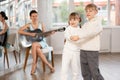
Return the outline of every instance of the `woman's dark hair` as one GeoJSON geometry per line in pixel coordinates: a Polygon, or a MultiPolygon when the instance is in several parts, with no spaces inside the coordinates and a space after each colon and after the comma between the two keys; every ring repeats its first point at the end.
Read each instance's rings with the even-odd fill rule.
{"type": "MultiPolygon", "coordinates": [[[[77,12],[72,12],[69,16],[69,21],[72,19],[79,19],[79,24],[82,20],[80,16],[77,12]]],[[[80,27],[81,29],[81,25],[79,25],[80,27]]],[[[68,21],[68,23],[69,23],[69,22],[68,21]]]]}
{"type": "Polygon", "coordinates": [[[33,13],[39,13],[35,10],[31,10],[29,15],[31,16],[33,13]]]}
{"type": "Polygon", "coordinates": [[[6,12],[1,11],[0,13],[2,17],[6,20],[8,20],[8,18],[5,13],[6,12]]]}

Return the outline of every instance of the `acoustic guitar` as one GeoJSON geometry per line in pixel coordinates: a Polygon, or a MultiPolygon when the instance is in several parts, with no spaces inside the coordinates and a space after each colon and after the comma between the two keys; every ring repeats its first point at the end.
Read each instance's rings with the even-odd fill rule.
{"type": "Polygon", "coordinates": [[[26,36],[26,40],[29,42],[37,42],[35,41],[39,42],[43,40],[43,38],[49,36],[52,32],[56,32],[59,31],[60,32],[65,31],[65,27],[57,29],[56,29],[44,32],[43,32],[39,29],[31,30],[27,30],[27,32],[34,33],[36,33],[36,36],[34,37],[30,36],[26,36]]]}

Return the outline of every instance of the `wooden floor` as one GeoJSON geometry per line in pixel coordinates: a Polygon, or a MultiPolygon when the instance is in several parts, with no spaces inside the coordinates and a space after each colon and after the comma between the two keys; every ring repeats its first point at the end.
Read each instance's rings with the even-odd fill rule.
{"type": "MultiPolygon", "coordinates": [[[[37,69],[35,75],[32,75],[31,77],[30,72],[31,68],[31,64],[28,65],[25,73],[22,68],[20,68],[13,70],[13,71],[6,74],[0,76],[0,80],[60,80],[61,63],[61,57],[62,57],[60,54],[58,55],[53,56],[55,57],[55,70],[57,70],[53,73],[49,73],[51,72],[49,70],[47,66],[46,69],[47,69],[45,73],[44,74],[41,67],[41,63],[39,62],[37,66],[37,69]]],[[[120,80],[120,53],[112,53],[114,54],[109,53],[105,53],[103,54],[104,53],[100,54],[100,69],[102,74],[105,79],[106,80],[120,80]]],[[[69,80],[71,80],[71,75],[69,72],[69,80]]],[[[81,79],[82,80],[82,76],[81,79]]]]}

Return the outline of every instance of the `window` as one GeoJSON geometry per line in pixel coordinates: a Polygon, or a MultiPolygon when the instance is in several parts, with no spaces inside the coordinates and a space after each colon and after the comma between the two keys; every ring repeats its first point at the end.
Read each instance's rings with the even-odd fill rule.
{"type": "Polygon", "coordinates": [[[74,3],[75,7],[75,11],[79,13],[82,19],[82,21],[81,25],[84,24],[85,20],[86,22],[85,14],[85,10],[84,9],[87,4],[91,3],[91,0],[84,0],[78,1],[80,0],[75,0],[74,3]]]}
{"type": "MultiPolygon", "coordinates": [[[[115,9],[116,11],[115,7],[116,9],[115,4],[115,0],[72,0],[75,2],[73,3],[75,7],[74,9],[76,9],[73,11],[78,11],[76,12],[80,13],[81,16],[83,21],[82,23],[84,23],[86,19],[85,18],[85,13],[84,9],[86,5],[93,2],[93,3],[97,5],[99,10],[98,11],[98,16],[102,17],[102,25],[105,26],[109,26],[107,25],[111,26],[115,26],[116,25],[115,22],[116,24],[115,19],[116,12],[115,9]]],[[[58,0],[60,2],[56,2],[58,1],[56,0],[53,0],[53,23],[67,23],[68,19],[67,16],[68,18],[69,12],[69,7],[68,5],[70,0],[58,0]]]]}
{"type": "MultiPolygon", "coordinates": [[[[86,19],[85,18],[85,13],[84,9],[87,4],[92,2],[96,4],[98,7],[99,8],[98,15],[102,17],[102,25],[106,26],[108,25],[115,26],[117,24],[118,26],[120,22],[119,18],[120,16],[119,16],[119,12],[120,10],[118,10],[120,7],[119,8],[119,3],[120,3],[119,0],[91,0],[52,0],[52,21],[53,25],[56,24],[61,24],[66,25],[68,22],[68,17],[70,13],[69,7],[70,8],[72,7],[70,6],[69,5],[70,1],[73,1],[74,7],[74,11],[76,11],[81,14],[82,20],[82,24],[84,23],[86,19]],[[116,6],[116,3],[117,3],[118,6],[116,6]],[[117,2],[115,1],[119,1],[117,2]],[[118,17],[116,17],[117,15],[118,17]]],[[[28,22],[29,22],[29,11],[32,9],[37,9],[37,0],[6,0],[1,2],[0,3],[0,9],[1,11],[5,11],[9,19],[8,22],[10,25],[10,27],[18,26],[19,27],[28,22]]]]}
{"type": "Polygon", "coordinates": [[[116,13],[115,15],[116,11],[115,8],[116,3],[115,5],[115,0],[110,0],[110,4],[109,11],[110,9],[109,13],[110,11],[109,15],[110,14],[109,18],[110,16],[110,21],[111,25],[116,25],[117,26],[115,19],[117,19],[115,17],[116,13]]]}
{"type": "Polygon", "coordinates": [[[68,8],[68,4],[67,0],[54,0],[53,3],[52,8],[53,6],[53,23],[67,23],[68,19],[69,12],[68,8]]]}
{"type": "Polygon", "coordinates": [[[115,0],[94,0],[94,3],[98,6],[99,10],[98,14],[100,14],[98,15],[102,17],[102,24],[104,25],[108,25],[112,26],[115,25],[115,0]]]}
{"type": "Polygon", "coordinates": [[[29,11],[32,9],[37,9],[37,0],[7,0],[0,2],[0,9],[1,11],[5,11],[7,16],[8,16],[8,23],[10,27],[20,27],[26,23],[29,22],[29,11]]]}

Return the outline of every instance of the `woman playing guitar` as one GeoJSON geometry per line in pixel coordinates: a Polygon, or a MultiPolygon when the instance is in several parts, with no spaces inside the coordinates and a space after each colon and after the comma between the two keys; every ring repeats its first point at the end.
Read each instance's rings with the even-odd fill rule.
{"type": "MultiPolygon", "coordinates": [[[[46,47],[47,43],[43,40],[39,42],[36,42],[38,41],[32,42],[32,53],[33,61],[32,66],[31,75],[34,74],[37,66],[37,62],[36,59],[38,55],[44,63],[47,64],[50,69],[51,72],[54,72],[54,69],[52,65],[48,62],[46,58],[42,52],[41,48],[42,48],[46,47]]],[[[38,14],[36,10],[32,10],[29,15],[30,15],[31,23],[29,23],[20,28],[18,32],[20,33],[18,34],[21,34],[29,36],[33,36],[33,37],[37,34],[35,33],[31,33],[24,30],[29,30],[27,29],[32,30],[39,29],[43,31],[44,32],[45,32],[45,28],[43,24],[39,23],[38,18],[38,14]]]]}

